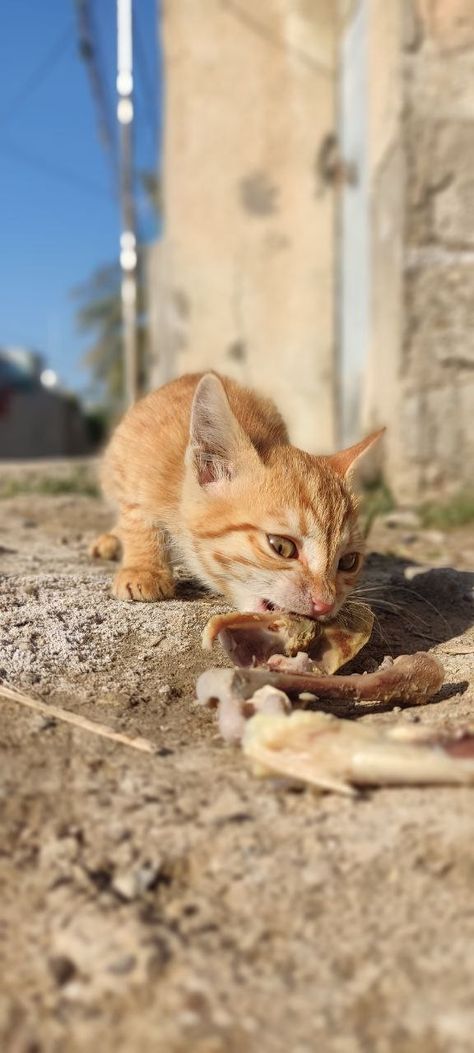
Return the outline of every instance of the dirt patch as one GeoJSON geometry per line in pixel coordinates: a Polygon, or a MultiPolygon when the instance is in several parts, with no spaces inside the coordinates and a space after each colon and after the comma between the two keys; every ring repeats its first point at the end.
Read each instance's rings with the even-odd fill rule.
{"type": "MultiPolygon", "coordinates": [[[[110,520],[98,499],[72,494],[52,496],[30,493],[0,502],[1,675],[12,684],[131,734],[146,735],[160,745],[158,757],[145,756],[2,701],[0,791],[2,830],[0,857],[0,1046],[7,1052],[71,1053],[90,1050],[162,1053],[314,1053],[434,1053],[472,1049],[473,911],[472,789],[375,790],[353,801],[254,780],[239,752],[220,743],[211,715],[192,705],[195,676],[210,663],[198,642],[203,624],[225,605],[183,581],[177,600],[161,605],[124,605],[109,597],[109,568],[88,561],[87,544],[110,520]]],[[[371,668],[383,654],[432,648],[446,665],[447,685],[439,700],[419,709],[371,714],[360,719],[436,722],[472,716],[473,619],[471,541],[467,530],[432,539],[377,527],[366,580],[377,614],[377,632],[353,667],[371,668]]]]}

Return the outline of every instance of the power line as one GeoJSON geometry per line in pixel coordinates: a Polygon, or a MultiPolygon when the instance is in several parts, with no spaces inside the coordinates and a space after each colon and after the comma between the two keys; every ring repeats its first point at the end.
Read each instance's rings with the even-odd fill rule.
{"type": "Polygon", "coordinates": [[[79,54],[87,69],[94,104],[96,109],[100,140],[111,161],[114,184],[116,183],[115,145],[114,130],[109,114],[106,90],[104,84],[98,59],[98,51],[96,39],[96,33],[93,22],[90,4],[90,0],[76,0],[77,17],[79,44],[79,54]]]}
{"type": "Polygon", "coordinates": [[[154,145],[156,145],[156,139],[158,126],[158,122],[156,106],[156,90],[153,85],[154,78],[151,76],[141,33],[141,29],[137,13],[136,6],[133,12],[134,42],[137,58],[136,69],[139,73],[142,81],[142,86],[143,90],[140,94],[143,101],[143,109],[146,115],[153,138],[154,145]]]}
{"type": "Polygon", "coordinates": [[[0,116],[0,124],[5,124],[29,97],[47,78],[54,68],[59,59],[63,56],[65,47],[71,34],[71,21],[61,32],[48,52],[37,66],[31,73],[22,87],[13,98],[0,116]]]}
{"type": "Polygon", "coordinates": [[[15,158],[30,166],[43,171],[52,177],[80,188],[85,191],[107,199],[111,202],[111,196],[106,188],[95,182],[79,175],[75,172],[32,153],[9,139],[0,140],[0,152],[15,158]]]}

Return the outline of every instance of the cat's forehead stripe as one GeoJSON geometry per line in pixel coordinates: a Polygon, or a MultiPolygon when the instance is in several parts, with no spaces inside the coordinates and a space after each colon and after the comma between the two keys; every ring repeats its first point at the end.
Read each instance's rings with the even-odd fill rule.
{"type": "Polygon", "coordinates": [[[245,523],[229,524],[231,525],[222,526],[217,529],[209,530],[202,530],[195,528],[196,535],[203,539],[214,539],[229,533],[243,531],[250,532],[258,529],[256,525],[246,522],[245,523]]]}
{"type": "Polygon", "coordinates": [[[332,542],[338,542],[342,531],[351,518],[351,508],[350,501],[346,493],[335,491],[328,487],[325,493],[316,493],[311,497],[306,492],[306,500],[299,505],[298,516],[301,536],[306,537],[319,536],[320,540],[331,546],[332,542]]]}

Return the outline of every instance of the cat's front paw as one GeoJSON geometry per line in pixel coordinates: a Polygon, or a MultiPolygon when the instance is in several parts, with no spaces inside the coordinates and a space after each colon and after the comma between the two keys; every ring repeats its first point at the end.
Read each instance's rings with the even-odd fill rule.
{"type": "Polygon", "coordinates": [[[151,571],[125,567],[118,571],[113,581],[112,590],[114,597],[125,601],[152,602],[171,598],[175,593],[173,576],[167,571],[151,571]]]}
{"type": "Polygon", "coordinates": [[[89,554],[93,559],[115,560],[119,558],[120,554],[121,545],[118,537],[111,532],[99,535],[89,547],[89,554]]]}

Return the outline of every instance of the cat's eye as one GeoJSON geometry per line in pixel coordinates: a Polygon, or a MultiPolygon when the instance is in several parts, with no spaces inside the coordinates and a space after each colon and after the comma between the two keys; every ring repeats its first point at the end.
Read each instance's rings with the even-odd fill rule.
{"type": "Polygon", "coordinates": [[[356,570],[359,564],[360,560],[360,554],[356,552],[350,552],[341,557],[338,564],[338,570],[342,571],[349,572],[356,570]]]}
{"type": "Polygon", "coordinates": [[[298,557],[298,550],[296,544],[292,539],[282,536],[272,534],[268,534],[267,539],[270,546],[280,557],[287,559],[294,559],[298,557]]]}

